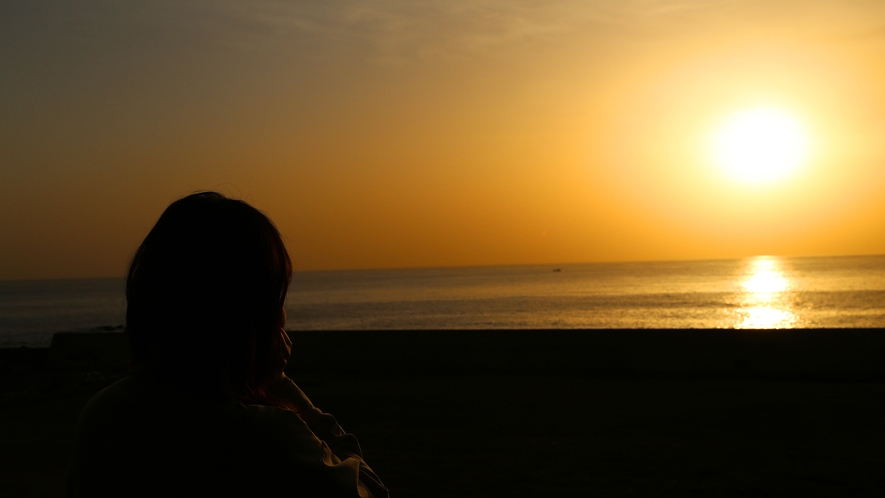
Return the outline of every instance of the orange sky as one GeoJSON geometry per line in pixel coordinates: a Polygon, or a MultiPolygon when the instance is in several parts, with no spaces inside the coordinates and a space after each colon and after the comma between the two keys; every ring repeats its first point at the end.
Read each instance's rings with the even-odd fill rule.
{"type": "Polygon", "coordinates": [[[131,253],[170,201],[195,190],[214,189],[242,198],[268,213],[281,228],[298,270],[743,257],[759,254],[814,255],[885,253],[885,3],[877,1],[458,1],[429,3],[344,0],[340,2],[171,2],[167,4],[121,5],[117,2],[3,2],[0,14],[0,279],[121,276],[131,253]],[[707,138],[729,114],[755,105],[787,109],[807,130],[811,144],[808,162],[786,179],[766,185],[744,185],[727,178],[710,158],[707,138]]]}

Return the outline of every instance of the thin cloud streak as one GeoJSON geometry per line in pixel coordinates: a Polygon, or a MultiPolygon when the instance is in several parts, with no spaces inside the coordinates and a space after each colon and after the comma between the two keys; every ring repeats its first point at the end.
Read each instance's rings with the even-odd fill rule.
{"type": "Polygon", "coordinates": [[[652,0],[617,1],[506,1],[500,0],[437,2],[414,2],[402,0],[371,2],[348,0],[333,2],[297,2],[268,0],[245,3],[234,1],[219,2],[167,1],[146,3],[128,3],[97,1],[72,4],[45,2],[6,8],[8,22],[23,15],[49,31],[63,25],[76,40],[116,33],[123,44],[158,43],[157,37],[168,43],[221,45],[240,50],[259,50],[291,38],[312,43],[354,45],[367,49],[367,57],[378,62],[406,61],[431,57],[452,57],[467,56],[503,45],[538,40],[576,31],[596,28],[605,29],[660,21],[701,11],[708,12],[735,3],[731,1],[720,2],[652,0]]]}
{"type": "Polygon", "coordinates": [[[399,0],[370,3],[354,1],[291,4],[287,2],[269,1],[243,8],[241,3],[230,2],[224,5],[233,19],[249,19],[250,23],[269,27],[263,32],[308,34],[334,40],[364,43],[374,48],[373,59],[380,62],[405,61],[433,56],[450,57],[473,54],[504,45],[543,39],[584,29],[609,28],[640,22],[660,21],[664,18],[701,10],[707,11],[732,2],[696,2],[649,0],[638,0],[626,2],[600,1],[587,2],[574,0],[541,2],[528,0],[519,2],[496,0],[449,2],[414,2],[399,0]]]}

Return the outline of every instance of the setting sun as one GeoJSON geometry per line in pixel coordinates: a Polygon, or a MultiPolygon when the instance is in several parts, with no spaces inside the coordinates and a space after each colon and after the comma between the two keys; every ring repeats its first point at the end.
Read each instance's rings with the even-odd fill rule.
{"type": "Polygon", "coordinates": [[[782,179],[801,165],[807,156],[808,138],[800,123],[786,111],[770,108],[757,108],[739,112],[729,117],[717,131],[713,139],[713,153],[717,163],[733,178],[746,183],[762,183],[782,179]]]}

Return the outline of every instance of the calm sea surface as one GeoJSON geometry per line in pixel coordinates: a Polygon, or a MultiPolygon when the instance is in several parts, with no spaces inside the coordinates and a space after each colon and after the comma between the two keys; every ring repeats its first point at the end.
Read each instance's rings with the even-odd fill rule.
{"type": "MultiPolygon", "coordinates": [[[[378,329],[595,328],[780,328],[803,327],[885,327],[885,256],[806,258],[761,257],[743,260],[727,260],[420,269],[296,272],[287,302],[289,330],[378,329]]],[[[85,330],[122,325],[125,311],[123,279],[82,279],[72,280],[0,282],[0,347],[48,345],[53,332],[85,330]]]]}

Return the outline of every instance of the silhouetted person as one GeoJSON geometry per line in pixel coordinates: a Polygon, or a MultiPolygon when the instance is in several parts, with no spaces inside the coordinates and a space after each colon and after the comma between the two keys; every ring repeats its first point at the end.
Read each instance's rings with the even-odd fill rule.
{"type": "Polygon", "coordinates": [[[363,460],[356,437],[345,433],[331,415],[319,411],[284,373],[292,346],[283,328],[285,321],[284,303],[292,271],[289,256],[276,228],[266,216],[246,203],[212,192],[193,194],[170,204],[142,243],[131,262],[126,285],[127,304],[126,331],[131,345],[132,374],[96,394],[82,411],[77,427],[68,490],[70,496],[300,496],[388,496],[387,490],[363,460]]]}

